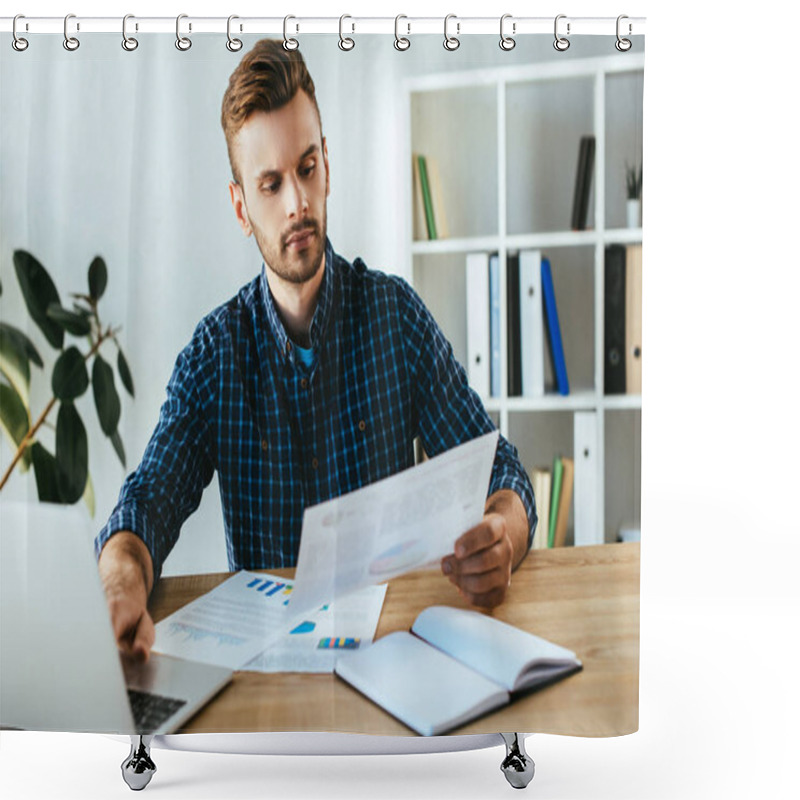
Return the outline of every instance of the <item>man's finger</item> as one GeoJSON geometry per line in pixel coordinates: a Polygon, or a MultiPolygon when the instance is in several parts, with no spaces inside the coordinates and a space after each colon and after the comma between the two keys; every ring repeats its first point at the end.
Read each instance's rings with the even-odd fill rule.
{"type": "Polygon", "coordinates": [[[491,609],[496,607],[503,603],[508,587],[506,586],[499,586],[487,592],[483,593],[475,593],[466,591],[459,587],[459,592],[465,600],[473,606],[491,609]]]}
{"type": "Polygon", "coordinates": [[[128,614],[118,616],[115,620],[114,628],[119,649],[126,655],[146,659],[149,654],[149,650],[154,640],[154,627],[147,611],[143,609],[135,621],[131,621],[133,618],[130,613],[132,609],[128,608],[128,614]]]}
{"type": "Polygon", "coordinates": [[[454,552],[457,558],[461,559],[490,547],[504,535],[505,529],[505,521],[500,515],[492,514],[486,516],[479,524],[466,532],[456,541],[454,552]]]}
{"type": "Polygon", "coordinates": [[[452,574],[461,576],[482,574],[496,569],[510,566],[512,551],[510,543],[506,540],[500,540],[487,549],[482,550],[475,554],[463,559],[453,558],[451,566],[452,574]]]}
{"type": "Polygon", "coordinates": [[[142,658],[146,661],[149,657],[150,651],[155,640],[155,630],[153,621],[148,612],[145,611],[137,627],[132,647],[133,655],[142,658]]]}
{"type": "Polygon", "coordinates": [[[458,581],[458,585],[466,592],[471,595],[480,595],[488,593],[498,588],[507,588],[509,579],[507,571],[499,567],[490,571],[475,575],[462,575],[458,581]]]}

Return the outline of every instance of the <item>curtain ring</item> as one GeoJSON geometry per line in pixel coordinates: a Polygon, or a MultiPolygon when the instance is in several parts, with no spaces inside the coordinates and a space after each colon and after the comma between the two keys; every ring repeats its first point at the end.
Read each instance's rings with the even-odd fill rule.
{"type": "Polygon", "coordinates": [[[287,24],[290,19],[295,19],[297,18],[291,15],[287,15],[284,19],[283,30],[283,48],[288,51],[293,51],[299,49],[299,43],[297,39],[289,38],[287,34],[287,24]]]}
{"type": "MultiPolygon", "coordinates": [[[[448,23],[450,19],[457,19],[456,14],[449,14],[445,17],[444,24],[444,38],[443,45],[445,49],[451,52],[457,50],[460,45],[460,40],[455,36],[448,36],[448,23]]],[[[457,34],[460,30],[460,23],[457,22],[457,34]]]]}
{"type": "MultiPolygon", "coordinates": [[[[338,46],[343,51],[349,51],[353,49],[356,44],[352,38],[343,36],[343,23],[345,19],[352,19],[351,15],[345,14],[340,17],[339,24],[339,39],[338,46]]],[[[354,23],[351,23],[353,32],[355,31],[355,27],[354,23]]]]}
{"type": "Polygon", "coordinates": [[[76,14],[66,14],[64,21],[64,38],[63,47],[70,52],[77,50],[80,45],[79,40],[75,37],[68,36],[68,22],[70,18],[75,18],[76,14]]]}
{"type": "MultiPolygon", "coordinates": [[[[506,19],[512,18],[512,14],[505,14],[501,17],[500,24],[500,40],[499,45],[502,50],[507,51],[513,50],[516,44],[515,39],[511,36],[506,36],[504,33],[504,23],[506,19]]],[[[516,27],[515,23],[512,23],[512,33],[516,33],[516,27]]]]}
{"type": "MultiPolygon", "coordinates": [[[[621,52],[626,52],[631,49],[632,43],[630,39],[622,38],[620,34],[620,22],[624,19],[630,19],[625,15],[621,15],[617,18],[616,33],[617,40],[615,44],[616,49],[621,52]]],[[[628,33],[631,34],[631,26],[629,22],[628,27],[628,33]]]]}
{"type": "Polygon", "coordinates": [[[23,52],[29,45],[28,40],[19,36],[17,32],[17,20],[25,18],[24,15],[18,14],[13,18],[12,31],[13,36],[12,47],[18,52],[23,52]]]}
{"type": "Polygon", "coordinates": [[[127,21],[135,16],[131,14],[128,14],[123,17],[122,30],[122,41],[121,45],[124,50],[131,52],[137,49],[139,44],[137,39],[127,35],[127,21]]]}
{"type": "MultiPolygon", "coordinates": [[[[395,19],[395,38],[394,47],[399,51],[404,51],[408,50],[411,44],[410,40],[407,38],[399,36],[399,21],[402,19],[407,19],[407,16],[400,14],[395,19]]],[[[407,22],[408,33],[410,34],[410,24],[407,22]]]]}
{"type": "Polygon", "coordinates": [[[227,24],[227,38],[226,47],[231,52],[237,52],[242,49],[243,44],[241,40],[237,38],[233,38],[231,35],[231,21],[240,18],[236,15],[232,15],[228,17],[227,24]]]}
{"type": "MultiPolygon", "coordinates": [[[[559,36],[558,29],[558,23],[560,19],[567,19],[566,15],[560,14],[555,17],[554,31],[555,37],[554,48],[560,52],[566,51],[570,45],[569,39],[559,36]]],[[[570,32],[570,24],[568,21],[567,26],[567,36],[570,32]]]]}
{"type": "MultiPolygon", "coordinates": [[[[187,14],[179,14],[176,20],[176,38],[175,47],[181,51],[186,51],[190,49],[192,45],[192,41],[187,37],[182,36],[180,32],[180,23],[181,19],[189,18],[187,14]]],[[[191,30],[191,24],[190,26],[190,32],[191,30]]]]}

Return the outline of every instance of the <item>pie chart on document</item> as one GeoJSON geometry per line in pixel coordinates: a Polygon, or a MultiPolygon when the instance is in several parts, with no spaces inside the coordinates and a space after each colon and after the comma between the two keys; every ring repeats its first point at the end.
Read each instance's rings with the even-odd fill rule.
{"type": "Polygon", "coordinates": [[[424,563],[427,552],[427,549],[422,541],[418,539],[412,539],[394,545],[374,559],[370,565],[369,570],[370,574],[377,576],[386,575],[424,563]]]}

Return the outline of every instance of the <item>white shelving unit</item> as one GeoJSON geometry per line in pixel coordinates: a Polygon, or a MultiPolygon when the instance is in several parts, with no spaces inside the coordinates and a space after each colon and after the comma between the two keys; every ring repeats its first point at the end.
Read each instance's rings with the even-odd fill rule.
{"type": "Polygon", "coordinates": [[[641,165],[641,111],[643,54],[624,53],[606,57],[566,60],[423,76],[406,82],[408,184],[406,199],[409,221],[413,215],[412,152],[437,158],[451,238],[413,242],[409,222],[406,260],[412,281],[449,338],[460,361],[466,363],[465,263],[468,252],[498,253],[503,266],[510,252],[534,248],[551,258],[571,392],[565,398],[553,392],[539,398],[507,396],[506,270],[500,270],[502,395],[482,399],[504,435],[517,446],[526,469],[550,464],[556,452],[572,456],[572,414],[577,411],[596,411],[599,454],[597,459],[598,519],[596,540],[614,541],[619,526],[639,526],[641,395],[604,395],[604,252],[608,243],[634,244],[642,242],[642,230],[624,228],[624,159],[641,165]],[[595,135],[596,146],[589,231],[569,231],[579,138],[587,134],[595,135]]]}

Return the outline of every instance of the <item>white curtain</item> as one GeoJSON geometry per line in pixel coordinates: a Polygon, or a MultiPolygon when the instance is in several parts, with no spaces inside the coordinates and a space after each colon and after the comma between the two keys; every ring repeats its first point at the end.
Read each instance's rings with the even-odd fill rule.
{"type": "MultiPolygon", "coordinates": [[[[124,52],[118,35],[84,35],[78,52],[65,52],[61,36],[35,36],[24,54],[4,47],[0,56],[0,114],[2,201],[0,216],[1,318],[24,329],[44,353],[53,354],[38,330],[28,323],[11,261],[14,249],[31,251],[52,275],[65,306],[70,292],[85,292],[87,267],[97,254],[105,258],[109,273],[108,289],[100,304],[102,320],[123,327],[119,338],[130,363],[136,390],[135,401],[124,395],[120,431],[127,454],[127,470],[135,468],[153,429],[175,359],[202,316],[227,299],[260,270],[261,258],[253,240],[243,237],[232,212],[228,194],[229,166],[220,120],[221,101],[229,76],[242,55],[227,52],[224,36],[195,35],[190,51],[178,52],[171,34],[141,36],[138,51],[124,52]]],[[[507,53],[500,50],[495,37],[477,37],[455,52],[446,52],[437,36],[413,39],[413,53],[397,52],[388,36],[359,36],[354,51],[341,53],[335,36],[301,38],[301,49],[313,77],[330,155],[329,235],[336,250],[349,259],[361,255],[369,266],[408,277],[409,203],[404,201],[410,167],[401,157],[407,135],[403,81],[406,76],[552,59],[552,41],[542,36],[507,53]]],[[[165,566],[164,574],[225,570],[227,566],[217,482],[212,483],[165,566]]],[[[90,440],[90,471],[97,501],[95,521],[98,531],[112,509],[126,473],[100,429],[89,392],[78,403],[90,440]]],[[[3,494],[8,498],[37,497],[34,476],[15,474],[3,494]]],[[[587,37],[563,58],[607,54],[608,39],[587,37]]],[[[50,395],[49,382],[35,369],[32,384],[33,411],[42,408],[50,395]]],[[[0,446],[0,462],[7,464],[10,458],[5,440],[0,446]]],[[[256,39],[245,36],[245,53],[256,39]]]]}

